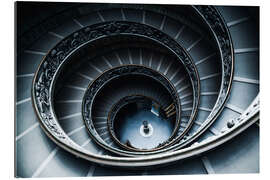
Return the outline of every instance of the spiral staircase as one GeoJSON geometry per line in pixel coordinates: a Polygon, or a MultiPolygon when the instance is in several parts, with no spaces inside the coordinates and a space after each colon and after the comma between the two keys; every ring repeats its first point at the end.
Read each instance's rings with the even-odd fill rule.
{"type": "Polygon", "coordinates": [[[17,3],[18,26],[17,33],[16,99],[16,166],[15,176],[22,177],[106,176],[139,175],[206,174],[219,173],[259,173],[259,35],[258,8],[252,7],[165,5],[46,3],[17,3]],[[34,17],[29,10],[39,13],[34,17]]]}

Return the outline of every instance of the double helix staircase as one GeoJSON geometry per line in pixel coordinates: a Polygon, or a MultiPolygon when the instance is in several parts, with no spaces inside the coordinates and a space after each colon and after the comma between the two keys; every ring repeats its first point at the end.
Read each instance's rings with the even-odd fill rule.
{"type": "Polygon", "coordinates": [[[135,175],[237,173],[259,173],[259,35],[258,8],[252,7],[164,5],[96,4],[62,3],[23,3],[16,3],[18,14],[25,12],[25,18],[18,18],[16,82],[16,177],[104,176],[135,175]],[[167,121],[173,124],[171,137],[155,148],[144,150],[121,144],[113,135],[115,130],[113,113],[117,114],[117,104],[127,97],[138,96],[148,97],[161,106],[159,108],[165,111],[167,121]],[[42,15],[34,17],[26,13],[28,7],[35,7],[42,15]]]}

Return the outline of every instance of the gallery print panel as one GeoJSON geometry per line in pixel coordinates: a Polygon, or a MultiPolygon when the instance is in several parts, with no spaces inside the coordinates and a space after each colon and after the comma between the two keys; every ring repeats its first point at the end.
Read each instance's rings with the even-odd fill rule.
{"type": "Polygon", "coordinates": [[[15,123],[15,177],[68,177],[165,175],[259,173],[259,51],[259,7],[251,6],[176,5],[95,3],[30,2],[15,2],[16,49],[15,70],[16,92],[15,123]]]}

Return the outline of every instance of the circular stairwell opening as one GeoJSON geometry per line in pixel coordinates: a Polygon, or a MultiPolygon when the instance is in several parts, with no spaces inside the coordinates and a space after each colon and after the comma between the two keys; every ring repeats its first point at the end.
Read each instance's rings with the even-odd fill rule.
{"type": "Polygon", "coordinates": [[[113,128],[116,139],[126,146],[137,149],[148,150],[153,149],[161,145],[169,139],[173,132],[175,123],[175,110],[173,105],[169,105],[170,107],[163,108],[157,101],[145,96],[131,96],[123,99],[119,102],[124,104],[118,111],[113,121],[113,128]]]}

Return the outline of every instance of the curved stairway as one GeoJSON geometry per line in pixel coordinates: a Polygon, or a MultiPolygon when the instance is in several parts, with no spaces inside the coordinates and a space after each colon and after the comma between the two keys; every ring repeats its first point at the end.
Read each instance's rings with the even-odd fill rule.
{"type": "Polygon", "coordinates": [[[199,7],[186,6],[172,7],[153,5],[83,4],[56,5],[45,19],[40,18],[40,22],[21,33],[18,37],[17,75],[16,124],[16,176],[21,177],[101,176],[112,175],[189,174],[224,173],[252,173],[259,172],[259,127],[256,116],[249,117],[258,106],[259,82],[259,58],[258,25],[256,8],[238,7],[215,7],[222,17],[231,37],[233,66],[232,80],[229,85],[228,98],[219,108],[221,113],[217,112],[215,118],[211,118],[212,110],[219,105],[218,100],[222,97],[223,77],[224,65],[221,60],[220,51],[212,32],[198,12],[199,7]],[[109,70],[128,65],[141,66],[149,68],[165,77],[175,90],[180,102],[180,123],[175,140],[157,151],[143,152],[133,152],[123,148],[114,143],[104,125],[111,107],[122,98],[132,94],[140,94],[160,100],[167,108],[170,104],[168,96],[159,88],[141,81],[131,81],[120,86],[112,86],[109,91],[101,95],[93,108],[93,122],[100,137],[110,146],[115,147],[115,151],[100,146],[89,134],[82,112],[83,99],[88,88],[96,79],[109,70]],[[66,37],[81,29],[113,21],[139,23],[153,28],[167,35],[181,46],[193,63],[199,78],[199,83],[197,87],[188,74],[189,69],[172,53],[154,43],[142,40],[134,39],[122,40],[126,43],[122,46],[114,39],[104,48],[99,49],[95,54],[91,51],[80,51],[77,57],[73,57],[74,67],[63,69],[55,83],[55,93],[52,99],[55,113],[60,126],[72,141],[85,150],[97,156],[123,159],[123,164],[108,161],[101,163],[89,161],[79,154],[75,155],[56,144],[44,133],[36,114],[31,93],[36,78],[40,63],[53,49],[57,44],[64,41],[66,37]],[[161,161],[156,160],[156,164],[147,165],[143,160],[138,166],[144,167],[143,163],[151,169],[146,168],[134,170],[125,164],[124,158],[138,158],[142,155],[153,159],[165,153],[170,154],[161,161]],[[242,125],[240,119],[255,119],[242,125]],[[194,147],[194,153],[184,154],[194,147]],[[204,143],[209,143],[208,148],[203,149],[204,143]],[[185,13],[192,13],[194,17],[188,17],[185,13]],[[222,138],[224,133],[228,139],[222,138]]]}

